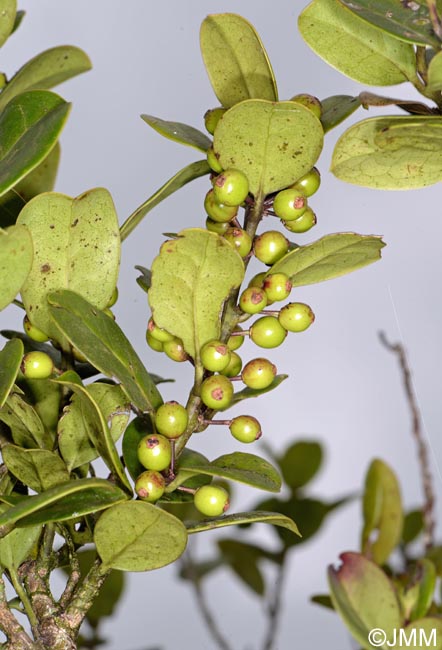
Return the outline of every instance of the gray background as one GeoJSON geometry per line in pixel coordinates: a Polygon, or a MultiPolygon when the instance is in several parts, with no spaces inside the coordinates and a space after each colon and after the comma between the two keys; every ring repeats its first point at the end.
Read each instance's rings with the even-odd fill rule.
{"type": "MultiPolygon", "coordinates": [[[[331,152],[342,127],[329,135],[319,165],[324,177],[321,191],[310,201],[318,216],[318,226],[302,238],[303,243],[338,230],[384,235],[387,244],[382,262],[338,280],[297,290],[296,297],[311,303],[318,320],[304,336],[291,336],[284,346],[270,354],[280,371],[290,372],[290,379],[270,396],[256,401],[248,407],[261,420],[265,438],[279,451],[298,434],[323,441],[328,451],[327,465],[309,492],[330,499],[359,489],[369,460],[377,455],[387,460],[401,476],[405,504],[418,506],[421,495],[409,420],[395,359],[378,344],[377,331],[384,328],[393,340],[402,339],[410,354],[414,380],[433,453],[433,471],[440,496],[441,475],[436,463],[442,454],[440,380],[442,315],[437,288],[442,263],[440,252],[440,202],[438,188],[398,193],[375,192],[345,185],[328,173],[331,152]]],[[[306,91],[323,98],[334,93],[358,94],[362,87],[329,68],[308,49],[297,32],[296,17],[306,2],[251,3],[246,0],[168,0],[158,3],[145,0],[21,0],[27,15],[18,33],[2,48],[1,67],[10,75],[30,57],[52,45],[75,44],[83,47],[93,60],[94,70],[60,87],[60,93],[73,103],[73,110],[62,137],[63,158],[56,190],[75,196],[94,186],[105,186],[112,192],[121,222],[162,183],[184,165],[198,158],[198,153],[161,138],[138,118],[144,112],[202,127],[204,110],[217,105],[200,58],[198,37],[199,25],[207,13],[233,11],[247,17],[259,31],[276,72],[281,99],[306,91]]],[[[335,616],[308,603],[311,594],[326,591],[325,568],[344,550],[357,549],[360,524],[359,505],[354,503],[331,518],[320,536],[296,551],[287,579],[278,648],[339,649],[351,647],[345,630],[335,616]]],[[[214,647],[201,623],[188,587],[175,579],[175,566],[154,573],[130,575],[127,597],[102,632],[112,638],[111,650],[139,650],[156,645],[166,648],[209,648],[214,647]]],[[[177,384],[164,387],[164,398],[183,400],[192,378],[187,364],[177,365],[146,348],[144,337],[149,312],[144,293],[136,286],[134,264],[149,266],[161,242],[161,233],[204,224],[203,196],[207,190],[207,178],[195,182],[158,207],[125,243],[120,284],[121,298],[115,310],[119,322],[150,369],[164,375],[177,375],[177,384]]],[[[208,581],[208,591],[225,632],[236,648],[257,648],[264,620],[261,602],[241,587],[225,570],[208,581]]],[[[198,440],[199,448],[210,456],[241,448],[221,426],[198,440]]],[[[238,491],[231,510],[243,510],[258,497],[250,488],[238,491]]],[[[2,328],[20,323],[14,306],[0,316],[2,328]]],[[[197,541],[202,556],[208,556],[215,534],[206,534],[197,541]]],[[[273,545],[276,539],[265,526],[257,526],[253,535],[273,545]]],[[[403,97],[415,95],[407,86],[385,91],[403,97]]],[[[249,342],[241,350],[245,359],[257,354],[249,342]]],[[[366,117],[361,109],[355,119],[366,117]]]]}

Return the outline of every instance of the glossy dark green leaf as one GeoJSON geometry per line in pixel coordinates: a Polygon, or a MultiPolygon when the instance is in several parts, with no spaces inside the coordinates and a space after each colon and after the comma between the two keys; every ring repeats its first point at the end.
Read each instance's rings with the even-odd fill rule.
{"type": "Polygon", "coordinates": [[[293,490],[303,487],[312,480],[319,470],[322,464],[323,458],[323,451],[321,445],[318,443],[306,441],[297,441],[288,448],[278,462],[283,476],[284,482],[293,490]]]}
{"type": "MultiPolygon", "coordinates": [[[[81,416],[81,422],[90,441],[114,476],[127,491],[132,495],[132,489],[129,483],[112,435],[110,428],[113,419],[106,413],[110,404],[115,404],[115,395],[109,396],[105,394],[106,386],[92,388],[80,385],[75,381],[71,381],[71,377],[67,373],[56,380],[71,389],[77,397],[81,416]]],[[[116,427],[116,438],[121,434],[128,416],[127,404],[121,404],[121,394],[116,401],[125,409],[123,413],[123,423],[119,420],[115,423],[116,427]]],[[[78,463],[78,450],[75,449],[77,461],[78,463]]]]}
{"type": "Polygon", "coordinates": [[[147,293],[150,288],[151,284],[151,271],[143,266],[136,265],[135,268],[142,274],[136,279],[139,286],[147,293]]]}
{"type": "Polygon", "coordinates": [[[332,158],[331,171],[336,177],[347,182],[370,188],[395,190],[416,189],[442,181],[442,121],[440,117],[409,116],[390,116],[364,120],[349,128],[337,142],[332,158]]]}
{"type": "Polygon", "coordinates": [[[108,509],[99,519],[94,530],[94,540],[104,568],[113,568],[125,571],[148,571],[168,565],[178,559],[185,550],[187,542],[187,532],[182,522],[168,513],[148,503],[139,501],[131,501],[108,509]]]}
{"type": "Polygon", "coordinates": [[[218,542],[218,546],[226,563],[243,583],[244,583],[254,592],[260,596],[264,596],[265,586],[265,582],[263,574],[258,565],[259,555],[256,547],[240,541],[224,539],[218,542]]]}
{"type": "MultiPolygon", "coordinates": [[[[104,435],[108,435],[104,428],[103,420],[98,423],[97,418],[85,405],[78,394],[74,394],[69,405],[64,410],[58,424],[58,443],[60,452],[70,470],[92,461],[102,453],[111,464],[112,451],[107,448],[110,442],[104,443],[104,435]],[[94,435],[94,431],[98,436],[98,441],[94,435]]],[[[101,412],[110,434],[111,438],[114,443],[119,439],[126,427],[130,413],[128,402],[126,397],[120,386],[96,382],[85,387],[85,391],[90,395],[101,412]]]]}
{"type": "Polygon", "coordinates": [[[14,29],[16,14],[17,0],[0,0],[0,48],[5,43],[7,39],[14,29]]]}
{"type": "Polygon", "coordinates": [[[106,307],[114,291],[118,276],[120,256],[120,246],[118,220],[112,197],[106,189],[98,188],[86,192],[76,198],[53,192],[37,196],[29,202],[21,212],[17,223],[26,225],[30,230],[34,245],[34,257],[32,270],[21,290],[22,298],[29,318],[38,328],[60,343],[60,332],[51,319],[47,297],[52,291],[67,289],[77,292],[99,309],[106,307]]]}
{"type": "Polygon", "coordinates": [[[355,553],[345,553],[340,556],[341,563],[338,569],[329,567],[329,584],[334,607],[338,612],[354,638],[365,650],[372,650],[373,646],[370,644],[368,636],[371,630],[380,629],[386,633],[386,642],[380,647],[387,650],[387,639],[391,648],[396,631],[402,627],[402,617],[396,593],[391,582],[384,572],[374,563],[370,561],[362,555],[355,553]]]}
{"type": "Polygon", "coordinates": [[[260,38],[250,23],[237,14],[226,13],[209,15],[202,23],[200,34],[200,45],[206,69],[214,91],[221,104],[226,107],[230,107],[243,100],[257,98],[276,102],[278,98],[276,83],[269,59],[260,38]]]}
{"type": "Polygon", "coordinates": [[[385,32],[403,41],[417,45],[428,46],[439,49],[441,45],[433,30],[429,13],[428,6],[424,0],[409,2],[399,2],[395,0],[339,0],[342,4],[358,16],[372,25],[381,29],[385,32]]]}
{"type": "Polygon", "coordinates": [[[233,167],[243,172],[248,177],[250,192],[257,198],[282,189],[292,184],[313,167],[321,152],[323,144],[323,131],[320,121],[309,109],[298,103],[289,101],[275,103],[261,100],[249,100],[236,105],[226,113],[218,124],[215,134],[213,148],[223,168],[227,169],[233,167]]]}
{"type": "Polygon", "coordinates": [[[73,46],[59,46],[47,50],[30,59],[11,79],[0,94],[0,112],[15,97],[21,93],[37,89],[42,90],[51,88],[77,75],[87,71],[92,67],[89,57],[80,48],[73,46]]]}
{"type": "Polygon", "coordinates": [[[361,105],[359,98],[347,95],[333,95],[321,101],[322,107],[321,121],[324,131],[327,132],[337,126],[356,111],[361,105]]]}
{"type": "Polygon", "coordinates": [[[145,469],[138,460],[137,448],[139,443],[144,436],[154,432],[152,421],[149,416],[140,416],[133,419],[127,427],[123,437],[122,446],[123,457],[125,465],[132,479],[135,481],[137,478],[145,469]]]}
{"type": "Polygon", "coordinates": [[[188,183],[200,177],[211,173],[211,169],[206,160],[201,160],[192,163],[179,171],[134,211],[120,228],[120,234],[122,241],[133,231],[147,214],[162,201],[184,186],[188,183]]]}
{"type": "Polygon", "coordinates": [[[205,153],[210,146],[212,142],[209,137],[197,129],[189,125],[179,122],[166,121],[152,115],[142,114],[141,118],[156,131],[165,137],[171,140],[184,145],[190,146],[205,153]]]}
{"type": "Polygon", "coordinates": [[[380,237],[360,235],[355,233],[336,233],[324,237],[317,241],[298,248],[288,254],[271,267],[269,273],[284,273],[290,277],[293,287],[311,284],[335,278],[354,271],[379,260],[381,256],[381,249],[386,245],[380,237]]]}
{"type": "Polygon", "coordinates": [[[30,232],[25,226],[15,226],[15,225],[5,230],[0,229],[0,311],[11,303],[21,289],[31,271],[33,258],[33,244],[30,232]]]}
{"type": "Polygon", "coordinates": [[[236,525],[261,523],[265,523],[284,528],[299,536],[301,534],[295,522],[289,518],[279,513],[259,511],[238,513],[208,520],[204,520],[199,522],[186,522],[186,527],[189,534],[201,532],[216,529],[227,526],[236,525]]]}
{"type": "MultiPolygon", "coordinates": [[[[22,529],[17,529],[12,531],[5,537],[0,540],[0,566],[5,569],[16,571],[24,561],[28,559],[34,549],[36,549],[37,543],[43,528],[39,525],[22,529]]],[[[2,512],[8,508],[2,505],[0,512],[2,512]]]]}
{"type": "Polygon", "coordinates": [[[281,375],[276,375],[272,382],[269,386],[264,389],[255,389],[247,387],[239,391],[235,392],[233,399],[233,404],[237,404],[245,399],[251,398],[258,397],[273,390],[279,386],[284,380],[288,378],[288,375],[280,374],[281,375]]]}
{"type": "Polygon", "coordinates": [[[329,64],[351,78],[362,83],[377,86],[395,85],[416,77],[416,64],[413,46],[387,34],[358,17],[336,0],[313,0],[299,16],[298,25],[302,36],[310,47],[329,64]]]}
{"type": "Polygon", "coordinates": [[[186,447],[183,450],[177,461],[176,472],[175,479],[167,485],[163,498],[161,499],[162,503],[193,503],[193,494],[179,491],[175,488],[182,486],[195,490],[203,485],[212,483],[212,476],[196,473],[192,475],[191,470],[194,467],[198,468],[202,465],[206,466],[210,464],[209,460],[201,453],[186,447]]]}
{"type": "Polygon", "coordinates": [[[0,196],[8,191],[43,161],[55,145],[69,113],[70,105],[57,95],[49,91],[41,90],[34,90],[22,94],[12,99],[0,115],[0,196]]]}
{"type": "Polygon", "coordinates": [[[403,515],[402,502],[398,480],[390,467],[380,459],[375,459],[371,464],[366,475],[363,502],[363,508],[364,524],[361,543],[363,553],[381,565],[385,563],[394,549],[399,543],[402,537],[403,515]]]}
{"type": "Polygon", "coordinates": [[[8,341],[0,352],[0,409],[4,404],[13,386],[20,368],[21,362],[23,355],[23,343],[18,339],[13,339],[15,340],[8,341]]]}
{"type": "Polygon", "coordinates": [[[207,341],[219,338],[221,329],[220,315],[223,305],[233,290],[239,287],[244,277],[244,264],[240,256],[224,238],[206,230],[194,228],[181,231],[178,239],[168,240],[162,245],[160,253],[155,259],[152,265],[152,283],[149,292],[149,302],[156,325],[166,330],[182,340],[185,351],[198,363],[200,349],[207,341]]]}
{"type": "Polygon", "coordinates": [[[45,428],[35,409],[16,392],[12,392],[9,396],[5,404],[0,411],[0,420],[9,426],[14,443],[20,447],[27,448],[34,448],[51,449],[53,445],[53,437],[45,428]]]}
{"type": "Polygon", "coordinates": [[[49,450],[37,449],[26,449],[10,444],[3,446],[2,453],[4,462],[11,473],[25,485],[37,492],[42,492],[62,483],[69,481],[69,473],[65,464],[58,454],[49,450]]]}
{"type": "Polygon", "coordinates": [[[311,601],[312,602],[321,606],[327,609],[332,610],[334,611],[334,607],[331,599],[329,595],[317,594],[319,595],[312,596],[311,601]]]}
{"type": "Polygon", "coordinates": [[[423,515],[421,510],[414,510],[405,514],[403,523],[402,538],[402,542],[406,545],[412,542],[420,535],[423,530],[424,526],[423,515]]]}
{"type": "Polygon", "coordinates": [[[95,308],[82,297],[70,291],[60,291],[50,296],[50,312],[53,320],[74,347],[78,350],[97,368],[104,374],[110,377],[116,377],[121,383],[124,390],[132,403],[143,411],[150,411],[161,405],[162,399],[151,378],[129,341],[116,323],[105,314],[95,308]]]}
{"type": "Polygon", "coordinates": [[[96,478],[88,478],[69,481],[63,485],[59,485],[36,496],[27,497],[0,515],[0,536],[3,536],[5,529],[12,524],[23,526],[33,525],[55,521],[61,521],[80,517],[86,514],[93,513],[127,500],[127,495],[119,488],[107,480],[96,478]]]}
{"type": "Polygon", "coordinates": [[[272,492],[278,492],[281,488],[281,479],[277,471],[269,462],[262,458],[252,454],[241,452],[234,452],[234,453],[223,455],[209,463],[192,463],[188,469],[185,459],[181,461],[180,468],[183,473],[188,470],[190,474],[205,474],[210,476],[214,476],[247,484],[260,489],[272,492]]]}

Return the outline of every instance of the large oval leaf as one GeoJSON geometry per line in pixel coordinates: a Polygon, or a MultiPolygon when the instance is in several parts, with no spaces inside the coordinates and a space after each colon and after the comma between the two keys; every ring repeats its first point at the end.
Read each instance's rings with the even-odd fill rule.
{"type": "Polygon", "coordinates": [[[223,117],[216,129],[213,146],[223,168],[235,168],[240,170],[247,176],[251,193],[256,196],[268,194],[289,186],[314,166],[322,149],[323,141],[323,131],[320,121],[311,111],[300,104],[290,101],[275,103],[259,100],[250,100],[233,107],[223,117]]]}
{"type": "Polygon", "coordinates": [[[440,49],[441,43],[434,34],[427,4],[421,1],[417,2],[399,2],[395,0],[338,0],[355,14],[369,23],[380,28],[395,37],[406,42],[423,46],[428,45],[436,50],[440,49]]]}
{"type": "Polygon", "coordinates": [[[29,231],[25,226],[20,225],[18,226],[12,226],[6,230],[0,229],[0,310],[4,309],[7,305],[11,303],[21,289],[31,270],[33,259],[33,243],[31,235],[29,231]]]}
{"type": "Polygon", "coordinates": [[[82,295],[100,309],[105,308],[111,297],[117,282],[120,257],[120,243],[117,217],[112,199],[108,191],[100,188],[88,191],[75,199],[59,193],[47,193],[36,197],[27,204],[20,214],[18,223],[26,225],[31,232],[34,244],[34,258],[32,270],[22,289],[21,293],[26,310],[32,322],[52,338],[59,341],[60,335],[50,316],[47,294],[60,289],[70,289],[82,295]]]}
{"type": "Polygon", "coordinates": [[[255,98],[277,101],[277,91],[275,78],[266,52],[258,35],[251,24],[239,15],[227,13],[208,16],[202,23],[200,35],[200,44],[204,61],[214,92],[223,106],[230,107],[243,100],[255,98]]]}
{"type": "Polygon", "coordinates": [[[373,650],[368,637],[370,630],[379,629],[386,633],[386,643],[380,647],[387,650],[387,641],[391,642],[394,638],[396,632],[401,626],[402,618],[398,601],[393,585],[383,571],[374,563],[356,553],[343,553],[340,558],[342,563],[339,569],[329,568],[329,582],[333,604],[357,642],[366,650],[373,650]]]}
{"type": "Polygon", "coordinates": [[[34,89],[49,89],[69,79],[90,69],[91,65],[90,59],[80,48],[73,46],[59,46],[44,51],[28,61],[11,79],[0,94],[0,110],[4,109],[8,102],[19,94],[34,89]]]}
{"type": "Polygon", "coordinates": [[[215,529],[227,526],[235,525],[261,523],[267,523],[276,526],[282,527],[287,529],[296,535],[301,536],[296,523],[290,518],[278,513],[259,511],[238,513],[208,520],[204,520],[196,522],[186,522],[187,533],[191,534],[215,529]]]}
{"type": "Polygon", "coordinates": [[[171,140],[197,149],[205,153],[211,145],[212,141],[203,133],[197,129],[189,125],[179,122],[166,121],[152,115],[142,114],[141,117],[146,123],[163,136],[171,140]]]}
{"type": "Polygon", "coordinates": [[[364,525],[362,533],[362,552],[378,564],[382,565],[387,561],[391,553],[399,543],[402,537],[403,521],[403,511],[399,483],[394,473],[388,465],[379,459],[375,459],[371,464],[366,476],[363,503],[364,525]]]}
{"type": "Polygon", "coordinates": [[[17,4],[16,0],[0,0],[0,48],[4,44],[7,39],[14,29],[16,14],[16,8],[17,4]]]}
{"type": "Polygon", "coordinates": [[[331,170],[339,179],[358,185],[378,189],[399,190],[420,188],[442,181],[442,119],[438,117],[421,117],[393,116],[367,119],[351,127],[343,134],[337,143],[333,154],[331,170]]]}
{"type": "Polygon", "coordinates": [[[53,436],[46,430],[37,412],[21,395],[16,392],[11,392],[0,412],[0,420],[4,422],[11,429],[11,433],[14,443],[20,447],[33,449],[34,448],[52,449],[54,441],[53,436]]]}
{"type": "Polygon", "coordinates": [[[3,406],[10,392],[14,385],[15,380],[19,371],[24,351],[23,343],[18,339],[13,339],[12,341],[8,341],[0,352],[0,408],[3,406]]]}
{"type": "Polygon", "coordinates": [[[163,567],[173,562],[181,556],[185,549],[187,542],[187,532],[181,521],[168,513],[148,503],[137,501],[133,501],[113,507],[102,515],[95,526],[94,539],[98,552],[103,562],[104,568],[112,568],[127,571],[147,571],[163,567]]]}
{"type": "Polygon", "coordinates": [[[80,351],[90,362],[96,368],[109,377],[115,377],[119,379],[125,392],[133,404],[142,411],[152,411],[162,404],[162,398],[152,379],[139,358],[129,341],[114,320],[94,307],[79,295],[65,289],[49,296],[51,316],[58,327],[76,349],[80,351]]]}
{"type": "Polygon", "coordinates": [[[316,283],[335,278],[368,265],[380,259],[381,255],[380,251],[385,246],[380,237],[360,235],[353,233],[338,233],[336,234],[328,235],[313,243],[296,249],[284,257],[271,268],[271,273],[284,273],[290,277],[293,286],[301,286],[316,283]]]}
{"type": "Polygon", "coordinates": [[[37,449],[26,449],[10,444],[3,446],[2,453],[4,462],[10,472],[25,485],[37,492],[41,492],[62,483],[69,481],[69,473],[65,464],[58,454],[49,450],[37,449]]]}
{"type": "Polygon", "coordinates": [[[400,41],[356,16],[336,0],[314,0],[301,14],[298,23],[301,34],[309,46],[322,58],[345,75],[362,83],[378,86],[394,85],[416,77],[416,64],[413,46],[400,41]]]}
{"type": "Polygon", "coordinates": [[[187,229],[180,232],[177,239],[166,241],[161,248],[160,254],[154,261],[152,267],[152,283],[149,292],[149,300],[155,323],[181,339],[186,351],[192,358],[199,359],[199,350],[206,341],[219,338],[221,325],[220,316],[223,305],[232,290],[240,285],[244,276],[244,264],[237,252],[221,236],[201,229],[187,229]]]}
{"type": "Polygon", "coordinates": [[[0,115],[0,196],[8,191],[44,160],[54,146],[66,121],[71,106],[55,93],[42,90],[33,90],[19,95],[11,100],[0,115]]]}

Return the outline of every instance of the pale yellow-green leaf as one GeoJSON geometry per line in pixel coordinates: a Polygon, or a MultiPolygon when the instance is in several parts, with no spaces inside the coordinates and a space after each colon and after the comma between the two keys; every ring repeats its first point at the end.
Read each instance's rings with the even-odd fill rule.
{"type": "Polygon", "coordinates": [[[30,232],[24,225],[16,225],[4,230],[0,229],[0,310],[4,309],[16,296],[22,287],[27,278],[32,266],[33,256],[33,244],[30,232]]]}
{"type": "Polygon", "coordinates": [[[432,92],[436,92],[440,93],[442,90],[442,52],[438,52],[431,60],[428,69],[428,90],[432,92]]]}

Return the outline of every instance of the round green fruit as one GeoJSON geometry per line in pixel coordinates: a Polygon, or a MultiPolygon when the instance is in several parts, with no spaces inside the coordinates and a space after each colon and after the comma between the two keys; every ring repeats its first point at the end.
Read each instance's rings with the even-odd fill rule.
{"type": "Polygon", "coordinates": [[[292,284],[288,276],[282,272],[268,275],[265,279],[263,287],[269,302],[281,301],[286,299],[289,295],[292,288],[292,284]]]}
{"type": "Polygon", "coordinates": [[[203,402],[208,408],[218,410],[223,410],[229,407],[232,401],[234,392],[232,383],[229,378],[222,375],[214,375],[204,380],[201,386],[201,398],[203,402]]]}
{"type": "Polygon", "coordinates": [[[116,303],[118,299],[119,294],[118,289],[116,286],[113,291],[112,295],[107,305],[107,308],[109,308],[113,307],[116,303]]]}
{"type": "MultiPolygon", "coordinates": [[[[240,348],[244,342],[244,336],[238,335],[234,335],[230,336],[227,342],[228,348],[232,351],[234,351],[240,348]]],[[[236,327],[234,331],[237,332],[242,332],[243,330],[239,327],[240,326],[236,327]]]]}
{"type": "Polygon", "coordinates": [[[138,445],[137,452],[139,462],[147,469],[160,472],[168,468],[170,465],[172,454],[170,441],[165,436],[158,434],[150,434],[141,439],[138,445]]]}
{"type": "Polygon", "coordinates": [[[319,120],[322,114],[322,105],[319,99],[311,95],[307,94],[299,94],[294,96],[289,100],[297,103],[302,105],[309,109],[319,120]]]}
{"type": "Polygon", "coordinates": [[[214,172],[218,174],[222,172],[223,170],[218,158],[215,153],[213,147],[210,147],[207,151],[207,161],[210,167],[214,172]]]}
{"type": "Polygon", "coordinates": [[[276,366],[267,359],[261,358],[256,358],[247,363],[244,367],[241,374],[242,381],[250,388],[258,390],[264,389],[271,385],[277,373],[276,366]]]}
{"type": "Polygon", "coordinates": [[[255,321],[251,327],[249,333],[251,340],[257,345],[264,348],[275,348],[282,344],[287,335],[287,331],[276,317],[272,316],[264,316],[255,321]]]}
{"type": "Polygon", "coordinates": [[[258,420],[252,416],[242,415],[233,419],[229,427],[232,436],[239,441],[245,443],[252,443],[261,437],[262,433],[260,424],[258,420]]]}
{"type": "Polygon", "coordinates": [[[201,362],[206,369],[212,372],[218,372],[223,370],[229,365],[231,354],[228,345],[218,340],[213,340],[204,344],[200,353],[201,362]]]}
{"type": "Polygon", "coordinates": [[[208,191],[205,198],[204,205],[206,211],[208,215],[214,222],[225,223],[229,222],[236,217],[238,210],[238,206],[229,206],[218,201],[216,197],[213,189],[208,191]]]}
{"type": "Polygon", "coordinates": [[[296,182],[293,187],[301,191],[307,197],[309,197],[316,193],[320,186],[321,180],[320,173],[316,167],[313,167],[309,172],[299,179],[296,182]]]}
{"type": "Polygon", "coordinates": [[[163,350],[168,357],[172,360],[178,362],[183,362],[188,360],[188,356],[184,349],[182,341],[178,338],[174,336],[173,340],[164,342],[163,345],[163,350]]]}
{"type": "Polygon", "coordinates": [[[227,109],[222,107],[218,107],[213,109],[209,109],[204,116],[205,127],[210,134],[213,135],[215,131],[217,125],[219,121],[225,113],[227,109]]]}
{"type": "Polygon", "coordinates": [[[206,229],[210,231],[220,235],[224,235],[231,227],[230,222],[218,222],[214,221],[209,217],[207,217],[206,222],[206,229]]]}
{"type": "Polygon", "coordinates": [[[48,378],[53,374],[54,368],[53,361],[49,355],[40,351],[31,351],[23,356],[21,366],[21,370],[24,376],[29,379],[44,379],[48,378]]]}
{"type": "Polygon", "coordinates": [[[172,341],[175,337],[164,329],[159,327],[154,323],[153,318],[149,318],[147,330],[150,333],[151,337],[162,343],[168,341],[172,341]]]}
{"type": "Polygon", "coordinates": [[[306,232],[316,225],[317,221],[316,216],[312,209],[309,206],[302,216],[292,221],[284,221],[282,222],[285,228],[291,232],[298,233],[302,233],[306,232]]]}
{"type": "Polygon", "coordinates": [[[154,338],[148,329],[146,332],[146,341],[149,347],[155,351],[159,352],[163,352],[164,348],[163,343],[154,338]]]}
{"type": "Polygon", "coordinates": [[[187,427],[188,421],[188,414],[186,409],[176,401],[169,401],[160,406],[156,411],[155,420],[155,426],[157,431],[168,438],[173,439],[178,437],[183,434],[187,427]]]}
{"type": "Polygon", "coordinates": [[[45,342],[49,340],[49,337],[45,333],[30,322],[29,318],[26,315],[23,320],[23,326],[24,330],[28,336],[28,337],[37,342],[45,342]]]}
{"type": "Polygon", "coordinates": [[[290,303],[281,309],[278,319],[283,328],[291,332],[301,332],[306,330],[315,320],[315,316],[309,305],[297,302],[295,303],[290,303]]]}
{"type": "Polygon", "coordinates": [[[240,171],[235,169],[228,169],[218,175],[215,181],[213,189],[217,202],[229,206],[238,206],[242,204],[248,195],[249,191],[249,185],[247,177],[240,171]]]}
{"type": "Polygon", "coordinates": [[[249,287],[244,290],[240,297],[239,304],[243,312],[250,314],[256,314],[260,312],[264,309],[267,304],[267,298],[265,290],[254,287],[249,287]]]}
{"type": "Polygon", "coordinates": [[[230,360],[228,365],[221,372],[221,374],[227,377],[235,377],[239,375],[241,371],[242,365],[242,360],[240,356],[235,352],[231,352],[230,360]]]}
{"type": "Polygon", "coordinates": [[[219,516],[226,512],[229,506],[229,495],[225,489],[217,486],[205,485],[196,490],[194,497],[194,504],[197,510],[206,516],[213,517],[219,516]]]}
{"type": "Polygon", "coordinates": [[[278,231],[268,231],[255,238],[254,243],[254,251],[255,255],[260,261],[269,266],[274,264],[288,252],[289,248],[289,242],[285,236],[278,231]]]}
{"type": "Polygon", "coordinates": [[[224,235],[224,237],[239,254],[241,257],[245,257],[249,254],[252,247],[252,240],[249,234],[244,230],[240,228],[229,228],[224,235]]]}
{"type": "Polygon", "coordinates": [[[135,483],[135,491],[139,498],[145,501],[152,503],[156,502],[163,496],[165,489],[165,479],[158,471],[148,470],[139,475],[135,483]]]}
{"type": "Polygon", "coordinates": [[[307,199],[304,193],[298,189],[294,188],[288,188],[277,193],[274,199],[273,206],[273,210],[277,216],[286,221],[290,221],[299,218],[304,213],[307,208],[307,199]]]}

